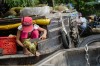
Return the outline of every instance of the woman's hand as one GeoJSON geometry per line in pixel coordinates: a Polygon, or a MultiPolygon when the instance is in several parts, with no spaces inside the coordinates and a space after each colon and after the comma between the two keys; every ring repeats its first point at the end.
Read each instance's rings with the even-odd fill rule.
{"type": "Polygon", "coordinates": [[[46,39],[46,35],[44,34],[39,38],[43,40],[46,39]]]}
{"type": "Polygon", "coordinates": [[[43,35],[39,38],[43,40],[47,38],[46,34],[47,36],[47,29],[46,31],[43,27],[42,29],[40,26],[38,30],[44,33],[43,34],[43,35]]]}

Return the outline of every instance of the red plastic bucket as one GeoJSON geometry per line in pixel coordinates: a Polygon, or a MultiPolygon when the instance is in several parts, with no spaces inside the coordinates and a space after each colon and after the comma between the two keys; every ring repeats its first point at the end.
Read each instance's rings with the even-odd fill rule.
{"type": "Polygon", "coordinates": [[[16,37],[0,37],[0,48],[4,49],[3,50],[2,54],[7,55],[12,54],[16,54],[17,50],[16,45],[16,37]]]}

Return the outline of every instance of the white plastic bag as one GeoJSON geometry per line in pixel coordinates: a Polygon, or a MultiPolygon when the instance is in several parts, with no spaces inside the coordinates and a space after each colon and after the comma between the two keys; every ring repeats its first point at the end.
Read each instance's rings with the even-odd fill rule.
{"type": "Polygon", "coordinates": [[[20,15],[23,16],[29,16],[33,15],[40,16],[45,16],[49,14],[50,12],[50,7],[49,6],[45,6],[43,7],[26,7],[20,11],[20,15]]]}
{"type": "Polygon", "coordinates": [[[35,15],[39,15],[41,13],[41,9],[43,8],[40,7],[34,7],[33,10],[33,14],[35,15]]]}
{"type": "Polygon", "coordinates": [[[29,16],[33,15],[33,8],[31,7],[27,7],[23,8],[20,12],[20,16],[29,16]]]}
{"type": "Polygon", "coordinates": [[[46,6],[42,7],[34,7],[33,10],[33,14],[36,15],[41,16],[45,16],[50,13],[50,7],[49,6],[46,6]]]}
{"type": "Polygon", "coordinates": [[[50,13],[50,9],[49,6],[46,6],[42,7],[42,12],[41,10],[40,16],[45,16],[49,14],[50,13]]]}

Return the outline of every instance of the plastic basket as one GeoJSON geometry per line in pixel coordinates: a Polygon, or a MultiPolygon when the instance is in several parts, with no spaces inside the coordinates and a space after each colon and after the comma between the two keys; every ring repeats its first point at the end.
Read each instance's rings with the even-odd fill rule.
{"type": "Polygon", "coordinates": [[[2,54],[7,55],[12,54],[16,54],[17,50],[16,45],[16,37],[0,37],[0,48],[4,49],[3,50],[2,54]]]}

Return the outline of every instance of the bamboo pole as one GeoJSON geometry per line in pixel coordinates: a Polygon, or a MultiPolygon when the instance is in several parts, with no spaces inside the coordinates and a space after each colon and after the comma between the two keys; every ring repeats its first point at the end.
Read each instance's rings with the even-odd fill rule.
{"type": "Polygon", "coordinates": [[[53,10],[55,5],[54,0],[52,0],[53,8],[53,10]]]}

